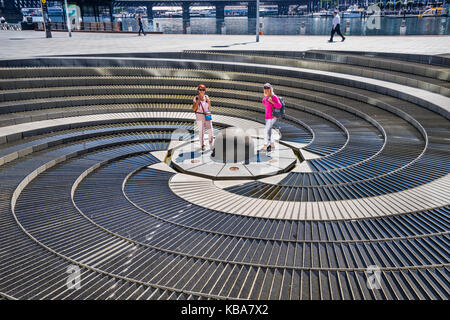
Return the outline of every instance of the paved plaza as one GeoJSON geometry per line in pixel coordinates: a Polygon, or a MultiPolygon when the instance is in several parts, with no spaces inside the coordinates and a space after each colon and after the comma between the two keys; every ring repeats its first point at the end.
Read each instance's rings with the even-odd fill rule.
{"type": "Polygon", "coordinates": [[[137,34],[83,33],[74,32],[72,38],[68,38],[68,33],[62,32],[53,32],[53,38],[46,40],[44,32],[28,31],[0,31],[0,39],[1,47],[0,58],[22,58],[31,56],[105,53],[154,52],[171,52],[187,50],[260,50],[295,51],[318,50],[381,52],[427,54],[450,54],[450,36],[350,36],[343,42],[328,43],[329,36],[280,36],[276,35],[260,36],[260,42],[256,43],[254,35],[241,35],[159,34],[150,34],[138,38],[137,34]]]}

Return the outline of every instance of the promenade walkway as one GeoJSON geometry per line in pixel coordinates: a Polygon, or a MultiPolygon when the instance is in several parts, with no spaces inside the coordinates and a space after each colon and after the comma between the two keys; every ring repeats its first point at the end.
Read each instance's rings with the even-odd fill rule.
{"type": "Polygon", "coordinates": [[[27,31],[0,31],[0,41],[1,45],[0,58],[19,58],[43,55],[70,54],[140,52],[146,52],[194,50],[221,50],[269,50],[292,51],[319,50],[333,50],[379,52],[411,53],[418,54],[450,54],[450,36],[349,36],[345,42],[327,43],[328,36],[260,36],[260,42],[256,44],[254,35],[200,35],[152,34],[145,37],[139,37],[135,34],[110,34],[88,33],[73,33],[73,37],[69,38],[67,33],[59,32],[53,32],[53,38],[47,40],[43,32],[27,31]]]}

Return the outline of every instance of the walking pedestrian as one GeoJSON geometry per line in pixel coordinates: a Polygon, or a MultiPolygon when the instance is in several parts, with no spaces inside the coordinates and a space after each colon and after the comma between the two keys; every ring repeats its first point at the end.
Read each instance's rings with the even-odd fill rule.
{"type": "Polygon", "coordinates": [[[200,84],[197,88],[198,95],[194,97],[193,102],[193,109],[196,115],[196,121],[199,132],[199,139],[202,152],[206,150],[204,143],[204,132],[206,127],[208,134],[208,139],[210,148],[212,152],[211,156],[214,157],[215,155],[213,143],[214,136],[213,135],[212,119],[211,114],[211,102],[209,96],[205,94],[206,92],[206,85],[200,84]]]}
{"type": "Polygon", "coordinates": [[[142,16],[139,14],[137,14],[137,20],[139,28],[138,36],[142,35],[141,34],[141,31],[146,37],[146,34],[144,30],[143,25],[142,16]]]}
{"type": "Polygon", "coordinates": [[[264,145],[263,150],[269,152],[275,148],[275,141],[273,133],[272,135],[272,130],[273,126],[277,119],[273,114],[273,108],[281,109],[282,105],[278,98],[274,93],[273,88],[270,83],[264,83],[264,97],[262,101],[265,108],[265,126],[264,145]]]}
{"type": "Polygon", "coordinates": [[[333,22],[332,20],[333,25],[331,33],[331,37],[329,41],[327,42],[333,42],[333,38],[335,33],[336,33],[342,37],[342,43],[345,39],[340,30],[340,17],[337,11],[335,10],[333,13],[334,19],[333,17],[333,22]]]}

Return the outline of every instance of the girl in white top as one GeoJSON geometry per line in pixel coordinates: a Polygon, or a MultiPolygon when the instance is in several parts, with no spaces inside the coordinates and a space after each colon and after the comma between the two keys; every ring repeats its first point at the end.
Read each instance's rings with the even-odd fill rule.
{"type": "Polygon", "coordinates": [[[198,91],[198,95],[194,97],[193,102],[193,109],[196,114],[196,120],[199,132],[199,138],[202,151],[205,151],[204,138],[204,132],[206,127],[208,134],[208,138],[210,149],[212,150],[214,149],[213,144],[213,133],[212,120],[205,120],[205,114],[211,112],[211,103],[209,97],[205,94],[206,90],[206,85],[200,84],[197,89],[198,91]]]}

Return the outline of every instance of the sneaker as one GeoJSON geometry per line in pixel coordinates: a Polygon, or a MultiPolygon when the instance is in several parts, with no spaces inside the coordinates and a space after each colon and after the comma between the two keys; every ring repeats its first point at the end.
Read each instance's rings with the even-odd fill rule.
{"type": "Polygon", "coordinates": [[[205,145],[204,147],[203,145],[201,148],[202,151],[205,151],[206,149],[205,145]]]}
{"type": "Polygon", "coordinates": [[[211,157],[215,157],[215,149],[213,149],[211,153],[211,157]]]}
{"type": "Polygon", "coordinates": [[[328,40],[329,44],[330,43],[334,42],[332,40],[328,40]]]}
{"type": "Polygon", "coordinates": [[[267,152],[271,152],[272,148],[270,145],[267,147],[267,152]]]}
{"type": "Polygon", "coordinates": [[[344,42],[346,38],[344,38],[340,41],[343,42],[344,42]]]}

